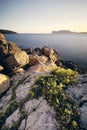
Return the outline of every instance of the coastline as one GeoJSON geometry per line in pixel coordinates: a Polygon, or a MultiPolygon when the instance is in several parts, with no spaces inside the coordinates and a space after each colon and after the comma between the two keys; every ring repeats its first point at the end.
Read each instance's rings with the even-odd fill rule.
{"type": "Polygon", "coordinates": [[[59,53],[54,49],[49,46],[45,46],[41,48],[38,47],[34,49],[30,48],[22,50],[22,49],[18,47],[15,43],[6,41],[4,35],[0,34],[1,45],[0,46],[1,49],[0,54],[0,100],[1,104],[0,111],[0,129],[3,130],[7,129],[11,130],[12,129],[16,130],[18,129],[22,130],[23,129],[30,128],[33,130],[36,128],[40,128],[47,129],[48,124],[48,130],[50,130],[50,124],[53,124],[53,129],[60,130],[63,128],[68,130],[72,129],[73,130],[77,129],[86,130],[87,119],[87,115],[85,118],[85,114],[87,114],[87,107],[85,108],[84,108],[86,103],[85,99],[87,95],[87,74],[81,75],[78,74],[79,69],[78,65],[71,61],[65,61],[59,60],[59,53]],[[38,122],[40,122],[41,121],[40,125],[38,122]],[[29,122],[30,123],[25,123],[25,122],[29,122]],[[47,122],[47,125],[45,123],[47,122]],[[33,123],[34,125],[31,124],[33,123]]]}

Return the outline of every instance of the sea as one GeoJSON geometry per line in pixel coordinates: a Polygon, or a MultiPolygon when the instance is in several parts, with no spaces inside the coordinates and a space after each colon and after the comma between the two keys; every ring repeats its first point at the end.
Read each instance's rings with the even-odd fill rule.
{"type": "Polygon", "coordinates": [[[5,34],[5,37],[7,41],[11,41],[17,44],[20,48],[24,49],[33,48],[33,49],[37,47],[41,47],[40,48],[46,45],[50,46],[51,47],[57,51],[60,55],[59,59],[61,60],[68,61],[72,61],[79,65],[80,68],[84,70],[83,71],[87,72],[87,34],[5,34]]]}

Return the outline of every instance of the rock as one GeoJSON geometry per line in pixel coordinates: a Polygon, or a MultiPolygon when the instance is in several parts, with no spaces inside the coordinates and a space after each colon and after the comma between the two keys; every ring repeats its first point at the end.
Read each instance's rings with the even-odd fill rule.
{"type": "Polygon", "coordinates": [[[9,77],[3,74],[0,74],[0,94],[1,94],[7,90],[10,86],[10,82],[9,77]]]}
{"type": "Polygon", "coordinates": [[[48,57],[50,57],[48,58],[54,62],[58,60],[59,54],[54,50],[50,47],[48,46],[44,46],[42,49],[42,53],[48,57]]]}
{"type": "Polygon", "coordinates": [[[27,113],[28,117],[26,123],[26,125],[25,130],[59,130],[59,126],[58,122],[56,122],[55,118],[55,114],[53,110],[49,107],[46,100],[45,101],[42,97],[40,98],[38,99],[40,100],[35,99],[28,101],[25,105],[25,112],[27,113]]]}
{"type": "Polygon", "coordinates": [[[26,119],[23,119],[18,129],[19,130],[25,130],[26,124],[26,119]]]}
{"type": "Polygon", "coordinates": [[[62,67],[66,69],[69,68],[75,71],[79,71],[79,66],[75,63],[72,61],[64,61],[60,60],[61,64],[62,62],[62,67]]]}
{"type": "Polygon", "coordinates": [[[10,55],[20,52],[21,50],[15,43],[11,42],[7,42],[8,48],[8,55],[10,55]]]}
{"type": "Polygon", "coordinates": [[[58,67],[62,67],[63,66],[61,61],[59,60],[58,59],[55,63],[58,67]]]}
{"type": "Polygon", "coordinates": [[[9,107],[9,103],[11,99],[12,93],[11,89],[9,89],[4,96],[0,97],[0,112],[5,112],[8,107],[9,107]]]}
{"type": "Polygon", "coordinates": [[[46,56],[42,55],[41,56],[35,55],[29,55],[29,65],[32,65],[30,66],[35,65],[39,63],[45,63],[48,59],[46,56]]]}
{"type": "Polygon", "coordinates": [[[47,57],[51,57],[49,56],[54,54],[54,52],[52,48],[48,46],[44,46],[42,49],[43,54],[47,56],[47,57]]]}
{"type": "Polygon", "coordinates": [[[30,66],[38,64],[39,63],[37,58],[35,54],[35,56],[33,55],[29,55],[29,65],[32,65],[30,66]]]}
{"type": "Polygon", "coordinates": [[[2,71],[4,69],[3,66],[0,65],[0,71],[2,71]]]}
{"type": "Polygon", "coordinates": [[[83,75],[80,75],[77,80],[78,80],[77,84],[69,85],[67,91],[69,95],[73,97],[76,102],[77,102],[80,112],[81,115],[80,116],[81,122],[85,129],[86,130],[87,130],[87,74],[83,75]]]}
{"type": "Polygon", "coordinates": [[[6,42],[6,40],[3,34],[0,33],[0,44],[3,43],[5,44],[6,42]]]}
{"type": "Polygon", "coordinates": [[[17,69],[15,72],[14,70],[14,74],[21,73],[19,74],[23,73],[24,75],[24,69],[22,68],[17,69]]]}
{"type": "Polygon", "coordinates": [[[43,55],[39,56],[37,54],[37,58],[40,64],[41,63],[46,63],[48,59],[49,58],[43,55]]]}
{"type": "Polygon", "coordinates": [[[22,52],[15,53],[15,54],[10,56],[4,60],[4,64],[3,65],[5,66],[6,70],[11,71],[13,71],[25,66],[26,65],[29,63],[29,57],[25,51],[20,51],[22,52]]]}
{"type": "Polygon", "coordinates": [[[18,108],[16,111],[12,113],[12,115],[7,118],[6,121],[5,126],[9,127],[10,129],[12,127],[15,122],[19,121],[20,117],[20,113],[18,108]]]}
{"type": "Polygon", "coordinates": [[[15,43],[11,42],[4,42],[6,43],[3,42],[1,43],[0,44],[0,62],[2,63],[4,59],[13,54],[17,53],[21,51],[22,50],[18,47],[17,46],[15,43]]]}
{"type": "Polygon", "coordinates": [[[27,54],[32,54],[32,48],[27,48],[29,49],[23,49],[24,52],[25,50],[27,54]]]}
{"type": "Polygon", "coordinates": [[[32,53],[34,55],[36,55],[41,56],[42,54],[42,49],[38,47],[34,49],[32,53]]]}
{"type": "Polygon", "coordinates": [[[45,64],[41,63],[31,67],[32,68],[30,68],[32,72],[40,73],[44,72],[48,72],[56,68],[57,67],[55,63],[52,61],[49,62],[45,64]]]}

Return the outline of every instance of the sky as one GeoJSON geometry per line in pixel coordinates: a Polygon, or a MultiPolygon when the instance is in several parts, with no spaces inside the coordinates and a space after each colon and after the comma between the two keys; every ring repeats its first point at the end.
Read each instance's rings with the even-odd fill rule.
{"type": "Polygon", "coordinates": [[[19,33],[51,33],[54,29],[55,31],[60,30],[68,30],[80,32],[87,32],[87,0],[0,0],[0,29],[6,29],[15,31],[19,33]]]}

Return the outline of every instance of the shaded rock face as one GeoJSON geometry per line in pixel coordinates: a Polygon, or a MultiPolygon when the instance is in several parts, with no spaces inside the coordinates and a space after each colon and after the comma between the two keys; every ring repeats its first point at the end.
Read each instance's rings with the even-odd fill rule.
{"type": "Polygon", "coordinates": [[[3,74],[0,74],[0,94],[1,94],[7,90],[10,86],[10,82],[9,77],[3,74]]]}
{"type": "Polygon", "coordinates": [[[81,115],[80,118],[82,123],[85,128],[84,130],[87,130],[87,74],[83,75],[80,75],[77,80],[78,80],[77,84],[71,85],[68,87],[67,91],[70,96],[73,96],[74,99],[77,103],[78,104],[81,115]]]}
{"type": "Polygon", "coordinates": [[[25,50],[27,54],[32,54],[32,48],[27,48],[29,49],[23,49],[24,52],[25,50]]]}
{"type": "Polygon", "coordinates": [[[11,42],[7,42],[4,37],[4,35],[0,34],[0,61],[2,64],[3,60],[3,59],[7,58],[9,55],[14,54],[20,51],[22,50],[18,47],[17,46],[15,43],[11,42]]]}
{"type": "Polygon", "coordinates": [[[22,67],[28,64],[29,62],[29,57],[25,51],[21,51],[17,53],[15,53],[15,54],[10,56],[4,60],[4,64],[3,64],[8,71],[12,71],[17,70],[17,69],[22,67]]]}
{"type": "Polygon", "coordinates": [[[21,50],[15,43],[11,42],[7,42],[8,46],[8,53],[9,55],[17,53],[21,51],[21,50]]]}
{"type": "Polygon", "coordinates": [[[59,60],[59,62],[56,62],[58,65],[60,61],[60,64],[63,64],[61,66],[66,69],[70,68],[71,69],[75,71],[81,72],[80,71],[79,66],[75,63],[72,61],[67,61],[59,60]]]}
{"type": "Polygon", "coordinates": [[[30,66],[38,64],[38,60],[36,56],[32,55],[29,55],[29,65],[32,65],[30,66]]]}

